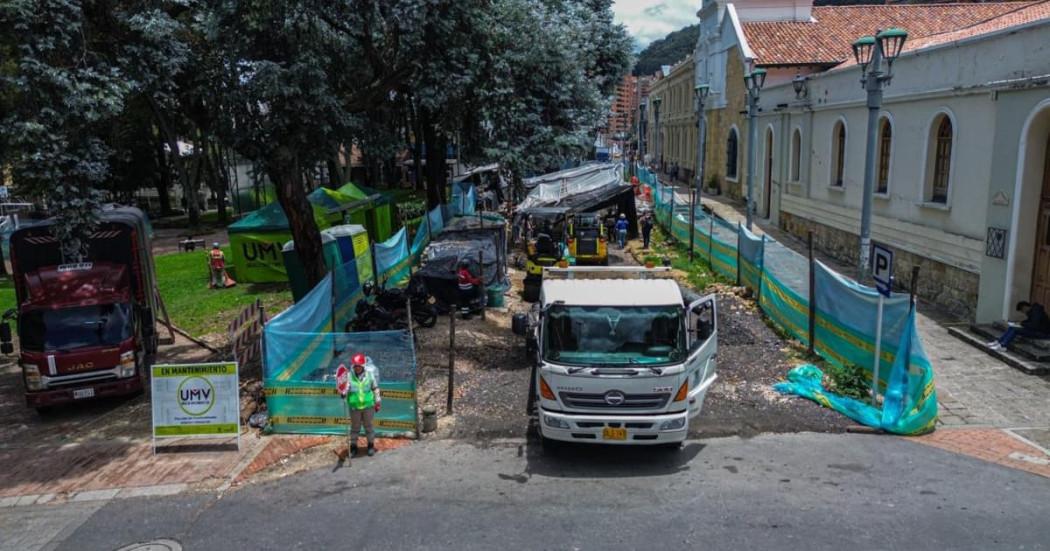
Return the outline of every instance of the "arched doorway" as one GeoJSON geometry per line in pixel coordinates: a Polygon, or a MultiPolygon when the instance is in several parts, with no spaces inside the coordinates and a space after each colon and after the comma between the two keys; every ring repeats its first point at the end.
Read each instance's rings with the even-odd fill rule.
{"type": "Polygon", "coordinates": [[[1023,125],[1018,150],[1017,178],[1011,200],[1012,212],[1007,260],[1007,273],[1002,316],[1007,319],[1014,315],[1014,306],[1019,301],[1039,302],[1047,306],[1050,301],[1050,99],[1045,99],[1035,107],[1023,125]]]}
{"type": "Polygon", "coordinates": [[[1047,134],[1046,141],[1042,181],[1037,220],[1036,244],[1033,256],[1034,260],[1032,279],[1032,287],[1030,295],[1030,302],[1037,302],[1043,305],[1050,305],[1050,134],[1047,134]]]}
{"type": "Polygon", "coordinates": [[[763,211],[765,219],[771,217],[771,205],[772,183],[774,135],[772,128],[768,128],[766,134],[766,140],[765,149],[766,153],[765,166],[765,174],[763,195],[764,209],[763,211]]]}

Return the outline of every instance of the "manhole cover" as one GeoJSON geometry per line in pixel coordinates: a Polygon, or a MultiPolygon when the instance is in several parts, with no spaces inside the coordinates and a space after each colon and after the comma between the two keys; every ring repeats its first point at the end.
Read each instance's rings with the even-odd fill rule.
{"type": "Polygon", "coordinates": [[[115,551],[182,551],[182,545],[175,540],[167,539],[156,540],[131,544],[118,549],[115,551]]]}

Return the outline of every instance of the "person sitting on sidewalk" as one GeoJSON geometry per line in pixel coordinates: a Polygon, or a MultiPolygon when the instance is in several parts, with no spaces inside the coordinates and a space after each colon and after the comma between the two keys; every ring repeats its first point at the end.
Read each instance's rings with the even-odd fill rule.
{"type": "Polygon", "coordinates": [[[1005,333],[997,340],[988,343],[988,347],[995,350],[1006,348],[1019,336],[1038,339],[1045,339],[1050,338],[1050,320],[1043,306],[1037,303],[1022,301],[1015,306],[1017,311],[1025,314],[1026,319],[1019,324],[1011,322],[1005,333]]]}

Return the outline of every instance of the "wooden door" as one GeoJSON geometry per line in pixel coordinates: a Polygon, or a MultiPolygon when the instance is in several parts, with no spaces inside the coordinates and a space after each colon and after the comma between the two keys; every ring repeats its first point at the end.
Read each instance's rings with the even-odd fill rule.
{"type": "Polygon", "coordinates": [[[1045,156],[1041,196],[1037,223],[1036,246],[1034,256],[1035,260],[1032,281],[1031,302],[1037,302],[1045,306],[1050,304],[1050,136],[1048,136],[1045,156]]]}

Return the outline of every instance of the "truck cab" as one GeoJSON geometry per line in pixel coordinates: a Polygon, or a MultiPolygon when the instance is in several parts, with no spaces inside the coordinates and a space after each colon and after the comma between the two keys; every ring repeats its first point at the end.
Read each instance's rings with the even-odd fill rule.
{"type": "Polygon", "coordinates": [[[570,268],[545,269],[541,299],[526,318],[518,317],[514,328],[528,340],[527,350],[535,355],[534,396],[540,436],[545,445],[560,442],[651,445],[656,444],[680,445],[701,412],[706,392],[717,378],[715,360],[717,349],[717,315],[714,295],[688,301],[667,268],[616,267],[599,268],[570,268]]]}
{"type": "Polygon", "coordinates": [[[87,252],[78,262],[64,264],[58,241],[50,230],[54,222],[50,220],[16,231],[11,238],[11,258],[17,308],[6,313],[0,327],[0,342],[4,353],[14,352],[8,319],[15,318],[20,349],[19,354],[27,405],[42,410],[58,404],[88,399],[137,393],[143,389],[146,370],[158,345],[155,318],[158,302],[155,273],[150,245],[148,221],[138,208],[107,208],[100,213],[101,223],[87,238],[87,252]]]}

